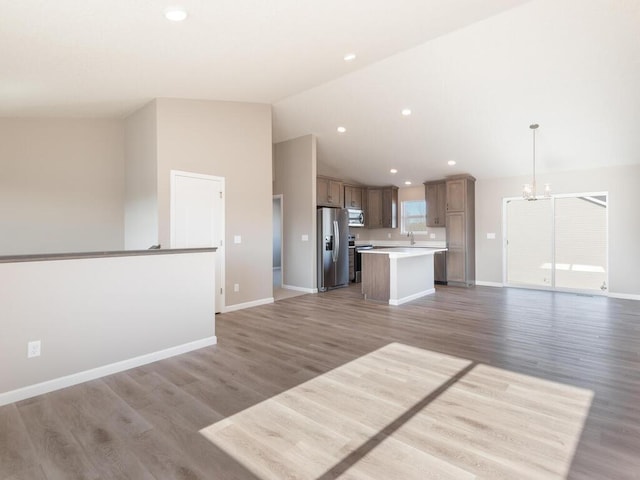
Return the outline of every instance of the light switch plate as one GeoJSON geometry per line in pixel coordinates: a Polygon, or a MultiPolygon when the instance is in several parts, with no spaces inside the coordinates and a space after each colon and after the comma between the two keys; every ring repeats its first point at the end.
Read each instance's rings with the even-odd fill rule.
{"type": "Polygon", "coordinates": [[[487,239],[496,239],[496,234],[494,233],[487,233],[487,239]]]}
{"type": "Polygon", "coordinates": [[[241,244],[242,241],[241,236],[242,235],[235,235],[234,238],[234,244],[241,244]]]}
{"type": "Polygon", "coordinates": [[[309,235],[307,234],[302,234],[301,237],[301,241],[306,242],[310,241],[309,240],[309,235]]]}

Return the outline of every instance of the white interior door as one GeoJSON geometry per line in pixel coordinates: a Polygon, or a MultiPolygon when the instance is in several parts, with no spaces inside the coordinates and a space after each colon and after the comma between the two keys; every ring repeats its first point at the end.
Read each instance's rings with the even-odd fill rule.
{"type": "Polygon", "coordinates": [[[217,247],[215,276],[216,290],[215,306],[216,312],[221,312],[224,308],[224,211],[224,178],[187,172],[171,171],[171,248],[188,248],[217,247]]]}

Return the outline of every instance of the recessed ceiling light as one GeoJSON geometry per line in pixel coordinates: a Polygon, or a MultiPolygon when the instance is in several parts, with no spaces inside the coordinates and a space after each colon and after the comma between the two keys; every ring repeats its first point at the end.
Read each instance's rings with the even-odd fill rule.
{"type": "Polygon", "coordinates": [[[456,165],[456,161],[452,160],[450,160],[447,162],[449,166],[453,166],[456,165]]]}
{"type": "Polygon", "coordinates": [[[346,132],[346,128],[344,126],[341,126],[337,127],[337,132],[341,134],[345,133],[346,132]]]}
{"type": "Polygon", "coordinates": [[[404,184],[406,185],[410,185],[413,183],[410,181],[405,181],[404,184]]]}
{"type": "Polygon", "coordinates": [[[348,53],[343,57],[345,62],[350,62],[356,59],[356,54],[354,53],[348,53]]]}
{"type": "Polygon", "coordinates": [[[391,170],[390,168],[390,173],[395,174],[399,171],[398,170],[394,168],[392,168],[391,170]]]}
{"type": "Polygon", "coordinates": [[[410,109],[406,108],[401,111],[401,112],[403,116],[408,116],[412,114],[410,113],[412,113],[410,109]]]}
{"type": "Polygon", "coordinates": [[[173,7],[168,7],[165,11],[165,16],[169,21],[179,22],[184,20],[187,18],[187,14],[186,10],[182,7],[175,6],[173,7]]]}

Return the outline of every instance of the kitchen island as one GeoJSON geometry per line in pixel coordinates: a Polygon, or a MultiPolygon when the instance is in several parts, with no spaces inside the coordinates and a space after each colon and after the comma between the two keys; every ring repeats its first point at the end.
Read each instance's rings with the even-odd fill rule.
{"type": "Polygon", "coordinates": [[[434,281],[434,256],[436,252],[446,251],[447,248],[397,247],[362,250],[362,292],[366,299],[384,301],[392,305],[400,305],[435,292],[434,281]]]}

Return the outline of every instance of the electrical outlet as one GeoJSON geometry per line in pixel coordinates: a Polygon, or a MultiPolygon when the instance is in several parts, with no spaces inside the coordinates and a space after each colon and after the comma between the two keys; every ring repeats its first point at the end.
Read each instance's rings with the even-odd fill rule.
{"type": "Polygon", "coordinates": [[[237,284],[234,284],[234,292],[239,292],[240,289],[239,284],[235,283],[237,284]]]}
{"type": "Polygon", "coordinates": [[[308,242],[309,240],[309,235],[307,234],[302,234],[301,237],[301,241],[304,242],[308,242]]]}
{"type": "Polygon", "coordinates": [[[356,235],[356,239],[357,241],[360,237],[359,233],[357,233],[356,235]]]}
{"type": "Polygon", "coordinates": [[[234,243],[237,244],[241,244],[242,242],[242,240],[241,235],[235,235],[234,238],[234,243]]]}
{"type": "Polygon", "coordinates": [[[37,357],[41,355],[41,341],[39,340],[37,341],[32,341],[28,342],[27,355],[28,359],[29,358],[37,357]]]}
{"type": "Polygon", "coordinates": [[[430,239],[434,239],[436,238],[436,234],[434,233],[433,233],[428,234],[430,235],[430,239]]]}
{"type": "Polygon", "coordinates": [[[390,240],[392,236],[391,233],[388,233],[388,237],[390,240]]]}
{"type": "Polygon", "coordinates": [[[487,233],[486,238],[489,239],[496,239],[496,234],[494,233],[487,233]]]}

